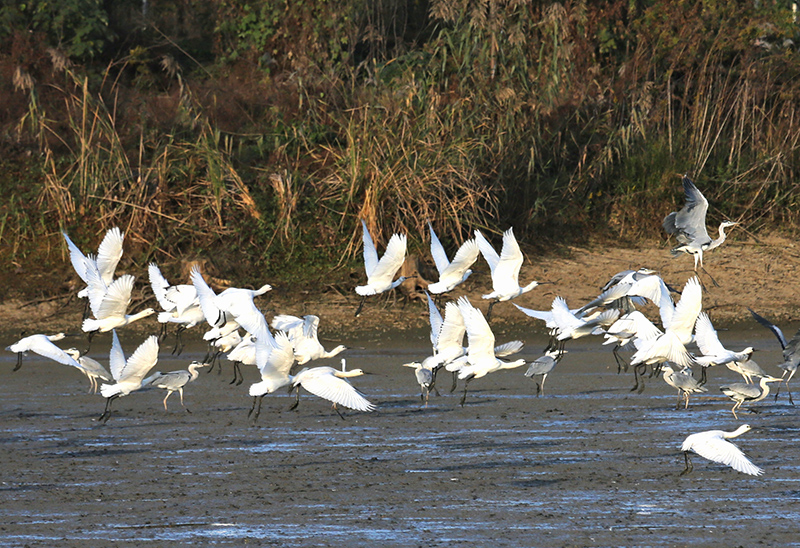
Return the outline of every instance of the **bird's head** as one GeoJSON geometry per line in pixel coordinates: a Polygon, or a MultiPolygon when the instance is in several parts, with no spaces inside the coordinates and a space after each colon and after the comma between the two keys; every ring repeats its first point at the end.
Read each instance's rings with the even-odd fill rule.
{"type": "Polygon", "coordinates": [[[726,220],[721,223],[721,227],[724,228],[726,228],[738,225],[740,224],[739,222],[729,221],[726,220]]]}

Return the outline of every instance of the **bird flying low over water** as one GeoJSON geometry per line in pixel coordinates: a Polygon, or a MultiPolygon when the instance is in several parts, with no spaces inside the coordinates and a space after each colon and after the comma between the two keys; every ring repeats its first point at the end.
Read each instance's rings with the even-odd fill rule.
{"type": "Polygon", "coordinates": [[[52,342],[62,340],[67,336],[63,333],[58,333],[54,335],[35,334],[25,337],[13,344],[6,347],[7,351],[17,353],[17,361],[13,371],[17,371],[21,368],[22,360],[22,356],[28,352],[33,352],[42,356],[63,364],[70,365],[79,369],[82,369],[81,365],[71,356],[52,342]]]}
{"type": "Polygon", "coordinates": [[[403,234],[393,234],[388,243],[384,254],[379,260],[377,250],[364,220],[362,220],[363,238],[363,255],[368,284],[355,287],[356,294],[363,296],[354,316],[359,316],[367,296],[379,294],[395,288],[405,281],[406,277],[400,276],[395,281],[394,276],[401,267],[405,259],[407,250],[407,237],[403,234]]]}
{"type": "Polygon", "coordinates": [[[736,437],[751,430],[750,425],[744,424],[732,432],[717,430],[706,431],[690,435],[683,442],[681,450],[684,454],[686,466],[681,475],[692,472],[693,468],[689,453],[691,451],[711,461],[726,465],[740,472],[756,476],[763,475],[763,470],[751,462],[740,449],[728,440],[736,437]]]}
{"type": "Polygon", "coordinates": [[[343,420],[345,418],[338,409],[338,405],[364,412],[373,412],[377,407],[367,400],[356,388],[351,385],[347,379],[366,374],[362,369],[346,370],[346,360],[342,359],[342,369],[338,370],[327,366],[303,369],[296,375],[292,376],[292,386],[296,391],[296,400],[291,409],[296,408],[299,401],[299,391],[300,385],[309,392],[333,403],[332,407],[343,420]]]}

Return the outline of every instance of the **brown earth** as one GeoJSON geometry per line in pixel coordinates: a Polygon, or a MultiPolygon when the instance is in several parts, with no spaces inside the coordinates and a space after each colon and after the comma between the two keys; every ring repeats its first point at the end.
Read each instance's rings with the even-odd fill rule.
{"type": "MultiPolygon", "coordinates": [[[[747,306],[778,323],[800,320],[800,247],[794,240],[778,236],[766,236],[756,240],[730,241],[705,256],[705,266],[718,285],[714,285],[709,276],[701,273],[701,280],[705,286],[704,307],[716,324],[727,325],[750,321],[747,306]]],[[[548,256],[527,255],[520,276],[521,284],[533,280],[554,282],[539,287],[515,300],[518,305],[540,310],[549,309],[554,295],[564,296],[571,307],[585,302],[597,295],[601,286],[613,275],[622,270],[646,267],[657,271],[670,286],[680,291],[688,278],[694,275],[692,258],[684,255],[673,259],[666,244],[631,248],[601,246],[564,248],[548,256]]],[[[400,292],[368,299],[363,313],[357,318],[353,316],[360,298],[352,291],[355,284],[363,282],[363,271],[336,272],[337,279],[321,289],[305,288],[298,291],[280,284],[257,302],[268,317],[274,313],[315,314],[321,317],[329,334],[419,328],[427,325],[427,309],[420,291],[411,299],[400,292]]],[[[44,332],[64,330],[78,324],[83,305],[67,298],[79,282],[70,269],[55,274],[34,276],[44,297],[25,300],[15,299],[0,303],[0,313],[8,329],[44,332]]],[[[448,296],[453,299],[466,294],[485,311],[488,304],[480,302],[480,295],[490,292],[490,280],[487,265],[480,259],[474,268],[475,274],[448,296]]],[[[493,308],[493,321],[499,324],[534,324],[509,303],[501,303],[493,308]]],[[[147,272],[132,272],[139,280],[133,308],[157,306],[150,290],[143,282],[147,272]]],[[[24,273],[5,280],[5,283],[28,283],[24,273]]],[[[431,269],[423,262],[423,274],[431,269]]]]}

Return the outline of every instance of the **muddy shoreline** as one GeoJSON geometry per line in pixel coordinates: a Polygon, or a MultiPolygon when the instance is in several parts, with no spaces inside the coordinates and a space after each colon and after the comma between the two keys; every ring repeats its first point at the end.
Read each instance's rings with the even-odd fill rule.
{"type": "MultiPolygon", "coordinates": [[[[19,371],[12,373],[14,355],[4,355],[0,361],[4,382],[0,388],[0,456],[3,463],[0,508],[4,546],[178,546],[190,543],[213,546],[686,546],[755,545],[796,546],[800,502],[797,410],[783,397],[758,403],[759,413],[733,420],[730,402],[719,394],[716,385],[736,380],[728,370],[712,372],[709,394],[693,398],[689,410],[675,410],[675,393],[658,378],[648,379],[644,394],[631,393],[632,375],[618,375],[609,350],[579,340],[547,381],[545,397],[535,397],[535,386],[517,370],[504,371],[472,382],[465,407],[458,407],[459,392],[448,394],[449,378],[440,380],[441,395],[422,408],[412,371],[399,365],[425,355],[424,331],[351,339],[347,365],[372,372],[355,383],[379,408],[371,414],[348,412],[342,421],[324,401],[305,394],[297,411],[287,411],[293,397],[281,392],[268,397],[257,426],[248,421],[247,386],[258,379],[255,370],[245,370],[245,384],[231,387],[229,364],[223,374],[204,374],[186,389],[187,414],[173,396],[166,414],[161,406],[163,391],[147,391],[119,399],[107,424],[97,423],[104,399],[86,393],[88,383],[75,370],[29,357],[19,371]],[[731,430],[747,420],[755,429],[736,442],[766,473],[754,478],[695,457],[695,473],[682,477],[683,458],[677,448],[688,433],[717,428],[731,430]]],[[[778,359],[777,345],[756,330],[726,333],[734,346],[747,340],[764,349],[764,365],[778,359]]],[[[204,348],[194,343],[178,359],[163,352],[157,368],[164,371],[185,367],[189,360],[201,358],[204,348]]],[[[546,340],[531,336],[522,356],[533,360],[546,340]]]]}

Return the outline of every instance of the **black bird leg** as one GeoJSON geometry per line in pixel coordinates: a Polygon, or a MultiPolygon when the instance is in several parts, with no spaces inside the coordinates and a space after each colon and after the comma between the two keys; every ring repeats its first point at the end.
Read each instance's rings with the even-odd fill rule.
{"type": "Polygon", "coordinates": [[[13,370],[14,371],[16,371],[20,369],[22,364],[22,353],[20,352],[18,353],[17,354],[17,359],[16,364],[13,370]]]}
{"type": "Polygon", "coordinates": [[[685,469],[681,472],[681,476],[691,473],[693,470],[693,465],[688,451],[684,451],[685,461],[685,469]]]}
{"type": "Polygon", "coordinates": [[[465,381],[464,392],[460,401],[460,406],[464,406],[466,398],[469,381],[475,377],[471,375],[467,377],[466,377],[465,381]]]}
{"type": "Polygon", "coordinates": [[[97,420],[105,424],[110,416],[111,412],[111,403],[120,396],[118,393],[106,398],[106,403],[104,411],[102,415],[97,420]]]}
{"type": "Polygon", "coordinates": [[[355,314],[355,318],[359,316],[363,308],[366,298],[366,296],[362,296],[362,298],[359,305],[356,310],[355,314]]]}
{"type": "MultiPolygon", "coordinates": [[[[296,398],[294,403],[290,406],[289,410],[293,410],[297,408],[299,404],[299,400],[300,398],[299,391],[300,387],[299,384],[296,388],[296,398]]],[[[291,393],[291,389],[290,387],[290,391],[291,393]]]]}

